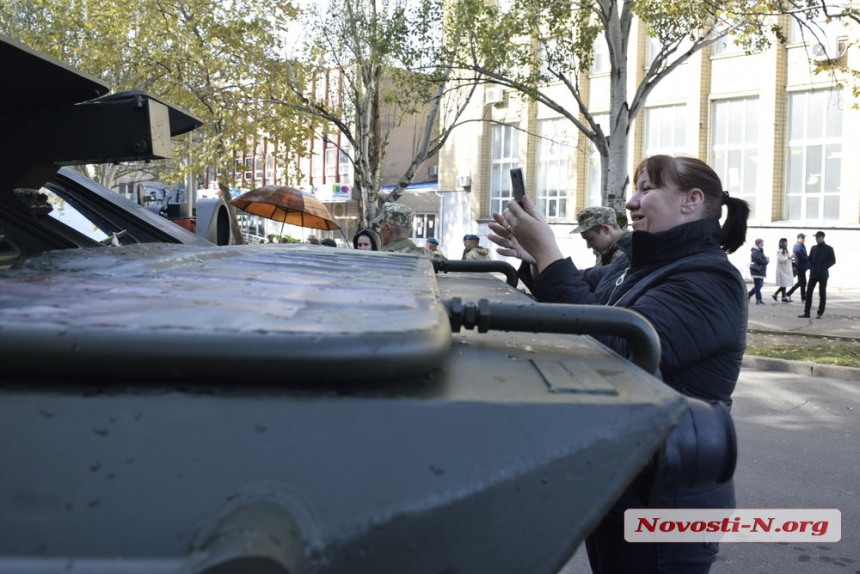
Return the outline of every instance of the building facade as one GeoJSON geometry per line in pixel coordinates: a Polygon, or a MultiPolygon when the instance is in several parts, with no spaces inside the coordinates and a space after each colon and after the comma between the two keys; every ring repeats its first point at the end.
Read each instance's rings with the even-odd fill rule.
{"type": "MultiPolygon", "coordinates": [[[[752,210],[749,221],[748,246],[761,236],[773,262],[779,238],[786,237],[792,246],[799,231],[810,237],[821,229],[838,255],[829,285],[834,288],[860,286],[860,272],[851,267],[860,238],[860,166],[850,159],[860,153],[860,117],[850,87],[843,87],[833,75],[812,73],[817,59],[830,58],[853,69],[858,66],[857,31],[843,26],[827,25],[827,40],[820,45],[811,38],[804,38],[786,16],[784,29],[791,30],[786,44],[776,43],[764,51],[748,54],[727,40],[700,50],[655,87],[630,129],[630,172],[644,158],[655,154],[688,155],[705,160],[717,171],[730,195],[748,200],[752,210]]],[[[490,121],[468,123],[452,136],[440,159],[440,187],[443,191],[444,239],[451,243],[467,232],[486,237],[492,212],[501,211],[510,197],[509,168],[519,166],[525,170],[527,190],[554,230],[563,252],[579,266],[592,266],[594,258],[578,235],[571,235],[579,209],[601,203],[599,157],[591,143],[570,122],[544,107],[523,101],[516,92],[487,85],[483,100],[472,103],[472,118],[490,121]]],[[[609,70],[603,47],[598,43],[591,72],[581,80],[591,114],[599,119],[609,117],[609,70]]],[[[641,23],[631,34],[631,53],[628,60],[632,96],[655,47],[641,23]]],[[[746,245],[730,258],[748,276],[749,251],[746,245]]],[[[572,96],[559,86],[556,100],[576,110],[572,96]]]]}
{"type": "MultiPolygon", "coordinates": [[[[358,231],[359,207],[354,182],[353,153],[348,139],[333,125],[326,133],[311,133],[308,138],[306,154],[297,159],[293,186],[312,193],[326,205],[343,229],[343,237],[350,239],[358,231]]],[[[387,134],[388,142],[382,164],[381,196],[391,190],[410,165],[415,155],[417,134],[422,130],[424,118],[419,116],[404,117],[392,111],[392,115],[382,114],[380,133],[387,134]]],[[[427,228],[435,226],[440,200],[436,193],[436,175],[438,171],[438,156],[424,162],[418,169],[411,185],[400,201],[415,209],[417,214],[413,236],[418,239],[427,236],[427,228]]],[[[343,96],[345,79],[341,70],[332,69],[314,85],[318,98],[329,103],[332,110],[353,105],[343,96]]]]}

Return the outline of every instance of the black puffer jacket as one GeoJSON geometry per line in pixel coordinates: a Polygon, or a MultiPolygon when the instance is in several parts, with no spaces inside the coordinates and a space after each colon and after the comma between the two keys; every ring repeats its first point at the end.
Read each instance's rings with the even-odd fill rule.
{"type": "MultiPolygon", "coordinates": [[[[576,270],[593,293],[598,301],[608,300],[610,293],[614,287],[614,281],[629,265],[629,254],[631,250],[631,235],[629,233],[619,239],[615,244],[618,250],[618,256],[609,264],[587,268],[583,270],[576,270]],[[605,277],[613,277],[612,281],[605,281],[605,277]]],[[[532,265],[522,262],[518,270],[518,277],[526,286],[530,292],[534,292],[535,280],[532,276],[532,265]]]]}
{"type": "MultiPolygon", "coordinates": [[[[660,233],[634,231],[630,245],[630,265],[626,270],[616,263],[601,269],[600,283],[596,287],[588,283],[584,274],[576,269],[570,259],[557,261],[546,268],[532,285],[532,292],[539,301],[551,303],[606,304],[631,309],[640,313],[654,325],[661,342],[660,375],[665,382],[681,393],[697,398],[721,401],[729,407],[745,350],[748,312],[747,292],[743,277],[730,262],[719,244],[721,229],[717,220],[705,219],[685,224],[660,233]]],[[[623,356],[629,356],[626,340],[613,337],[596,337],[603,343],[623,356]]]]}

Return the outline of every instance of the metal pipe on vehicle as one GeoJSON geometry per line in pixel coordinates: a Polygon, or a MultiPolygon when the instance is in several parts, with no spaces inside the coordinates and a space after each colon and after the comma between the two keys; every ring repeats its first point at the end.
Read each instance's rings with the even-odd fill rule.
{"type": "MultiPolygon", "coordinates": [[[[453,332],[459,332],[460,328],[472,329],[477,328],[479,332],[494,330],[589,335],[606,335],[622,337],[628,341],[632,362],[652,375],[657,373],[661,351],[659,338],[653,326],[641,315],[629,309],[599,306],[537,303],[532,304],[492,303],[485,299],[479,300],[477,304],[472,302],[463,303],[459,297],[443,301],[448,313],[453,332]]],[[[488,263],[484,262],[465,262],[470,263],[488,263]]]]}
{"type": "Polygon", "coordinates": [[[512,287],[516,288],[518,284],[518,278],[516,269],[508,263],[503,261],[473,261],[451,260],[439,260],[435,259],[432,261],[435,273],[462,272],[468,272],[479,273],[496,272],[503,273],[506,277],[506,283],[512,287]]]}

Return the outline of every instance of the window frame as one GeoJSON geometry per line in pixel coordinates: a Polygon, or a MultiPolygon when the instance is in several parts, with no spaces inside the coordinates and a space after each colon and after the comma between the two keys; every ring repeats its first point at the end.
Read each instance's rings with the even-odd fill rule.
{"type": "Polygon", "coordinates": [[[326,177],[333,177],[336,175],[338,166],[337,163],[337,147],[330,146],[325,149],[324,156],[324,173],[326,177]]]}
{"type": "MultiPolygon", "coordinates": [[[[687,153],[686,142],[687,104],[676,104],[672,105],[658,106],[646,108],[645,121],[645,157],[662,154],[673,156],[679,154],[687,153]],[[666,115],[671,110],[672,112],[672,140],[671,145],[665,145],[661,140],[657,146],[651,146],[652,136],[652,126],[656,125],[662,127],[666,125],[668,118],[658,118],[656,122],[654,114],[666,115]],[[684,141],[679,144],[676,140],[679,133],[683,135],[684,141]],[[680,130],[677,124],[679,117],[685,122],[680,130]]],[[[662,140],[662,130],[660,134],[662,140]]]]}
{"type": "Polygon", "coordinates": [[[562,220],[567,218],[567,206],[569,175],[569,160],[570,132],[567,128],[570,122],[563,118],[539,120],[538,167],[535,195],[536,206],[546,220],[562,220]]]}
{"type": "Polygon", "coordinates": [[[508,201],[512,199],[512,188],[510,178],[510,169],[519,167],[519,128],[514,124],[496,124],[492,126],[491,135],[490,195],[489,208],[489,216],[495,212],[502,213],[508,201]]]}
{"type": "MultiPolygon", "coordinates": [[[[589,140],[589,154],[587,159],[586,174],[586,206],[601,206],[603,201],[602,192],[602,175],[600,161],[600,155],[596,145],[589,140]]],[[[592,114],[592,116],[595,122],[602,127],[610,125],[609,118],[609,113],[592,114]]],[[[609,133],[603,132],[608,137],[609,133]]]]}
{"type": "Polygon", "coordinates": [[[758,129],[758,108],[760,99],[757,95],[748,97],[720,99],[711,101],[711,119],[710,164],[720,178],[724,188],[731,196],[745,199],[750,206],[750,219],[755,219],[756,198],[758,186],[758,172],[757,167],[759,146],[758,129]],[[742,105],[742,141],[731,141],[732,136],[739,131],[734,123],[740,105],[742,105]],[[739,171],[736,177],[732,175],[733,166],[732,157],[740,154],[739,171]],[[751,190],[746,187],[751,180],[754,186],[751,190]],[[750,175],[747,170],[754,167],[754,174],[750,175]],[[725,116],[725,121],[721,123],[720,116],[725,116]]]}
{"type": "Polygon", "coordinates": [[[841,90],[822,89],[788,93],[788,129],[786,150],[784,219],[793,221],[835,222],[839,220],[842,182],[842,158],[844,146],[844,97],[841,90]],[[798,133],[796,103],[802,96],[804,100],[802,134],[798,133]],[[817,112],[822,109],[819,102],[810,104],[810,100],[822,96],[826,99],[822,118],[810,118],[810,111],[817,112]],[[821,134],[810,136],[810,128],[812,124],[821,126],[821,134]],[[811,161],[818,164],[821,172],[810,174],[811,161]],[[792,157],[798,155],[795,150],[802,154],[800,163],[793,162],[792,157]],[[814,151],[816,147],[820,152],[820,160],[815,162],[814,151]],[[835,117],[830,115],[830,109],[839,110],[835,117]],[[799,174],[792,169],[796,164],[799,168],[799,174]],[[792,189],[799,181],[798,192],[792,189]],[[817,184],[818,191],[809,189],[817,184]],[[836,188],[828,190],[831,185],[836,188]]]}

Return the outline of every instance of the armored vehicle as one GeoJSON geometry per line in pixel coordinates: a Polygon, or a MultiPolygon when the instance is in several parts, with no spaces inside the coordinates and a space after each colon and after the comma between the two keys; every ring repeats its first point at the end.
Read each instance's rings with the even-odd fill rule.
{"type": "Polygon", "coordinates": [[[108,89],[98,81],[9,40],[1,40],[0,55],[11,87],[0,94],[3,155],[0,192],[0,572],[187,572],[322,573],[557,572],[629,482],[645,471],[655,481],[688,482],[730,478],[735,461],[732,423],[722,408],[686,399],[655,379],[660,344],[648,322],[627,310],[538,304],[517,289],[513,268],[499,262],[437,263],[416,256],[286,245],[222,246],[158,231],[146,214],[113,198],[81,203],[92,219],[107,227],[111,241],[94,240],[53,217],[42,190],[58,177],[75,178],[63,165],[166,157],[172,136],[195,126],[197,120],[148,95],[100,98],[108,89]],[[634,360],[621,359],[586,334],[611,333],[629,338],[634,360]]]}

